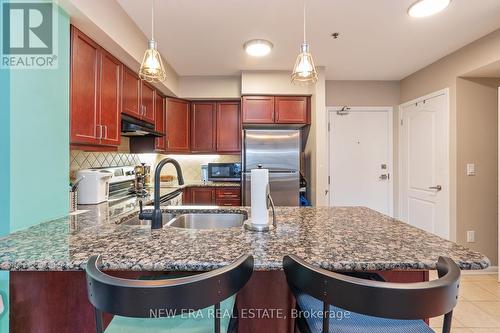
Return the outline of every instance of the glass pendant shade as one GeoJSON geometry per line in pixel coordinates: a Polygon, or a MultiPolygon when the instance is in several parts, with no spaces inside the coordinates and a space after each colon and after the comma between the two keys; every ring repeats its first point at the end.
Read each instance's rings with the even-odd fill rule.
{"type": "Polygon", "coordinates": [[[309,53],[309,46],[306,42],[301,45],[301,52],[298,56],[295,63],[292,74],[291,78],[293,83],[305,85],[317,82],[318,78],[317,72],[314,63],[311,53],[309,53]]]}
{"type": "Polygon", "coordinates": [[[148,42],[148,48],[145,52],[144,55],[139,72],[139,77],[143,80],[149,82],[162,82],[166,79],[166,75],[164,67],[162,61],[160,53],[156,50],[156,42],[152,40],[148,42]]]}

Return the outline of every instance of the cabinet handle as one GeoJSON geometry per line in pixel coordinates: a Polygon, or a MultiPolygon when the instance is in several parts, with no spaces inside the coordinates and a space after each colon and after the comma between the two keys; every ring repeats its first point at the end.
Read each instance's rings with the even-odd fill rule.
{"type": "Polygon", "coordinates": [[[102,131],[102,126],[100,125],[96,125],[99,130],[99,136],[96,138],[100,140],[101,138],[102,140],[103,129],[102,131]]]}
{"type": "Polygon", "coordinates": [[[107,139],[108,137],[108,130],[107,125],[103,125],[104,127],[105,132],[104,133],[104,138],[107,139]]]}
{"type": "Polygon", "coordinates": [[[169,148],[169,140],[168,139],[166,140],[167,148],[169,148]]]}

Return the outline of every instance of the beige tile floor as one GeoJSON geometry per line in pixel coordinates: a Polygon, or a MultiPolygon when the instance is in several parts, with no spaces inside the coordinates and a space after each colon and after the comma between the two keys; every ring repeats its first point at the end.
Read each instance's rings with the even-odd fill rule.
{"type": "MultiPolygon", "coordinates": [[[[479,275],[466,275],[462,275],[459,296],[458,304],[454,311],[453,316],[452,333],[500,333],[500,284],[497,280],[497,274],[479,275]]],[[[430,319],[430,326],[437,332],[441,332],[442,322],[442,317],[430,319]]],[[[431,279],[436,278],[435,274],[431,274],[431,279]]]]}

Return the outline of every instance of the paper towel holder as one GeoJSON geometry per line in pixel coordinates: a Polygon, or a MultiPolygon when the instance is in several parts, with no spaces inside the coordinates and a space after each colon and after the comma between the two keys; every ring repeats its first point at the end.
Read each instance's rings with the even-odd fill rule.
{"type": "Polygon", "coordinates": [[[251,219],[249,219],[244,222],[244,228],[247,230],[255,232],[268,232],[275,229],[276,228],[275,225],[271,224],[263,225],[257,225],[252,223],[251,219]]]}
{"type": "Polygon", "coordinates": [[[269,203],[272,210],[272,224],[262,225],[257,225],[252,223],[251,219],[246,220],[244,223],[244,228],[247,230],[257,232],[268,232],[276,228],[276,223],[275,208],[273,200],[269,191],[269,186],[268,184],[267,193],[267,199],[268,209],[269,207],[269,203]]]}

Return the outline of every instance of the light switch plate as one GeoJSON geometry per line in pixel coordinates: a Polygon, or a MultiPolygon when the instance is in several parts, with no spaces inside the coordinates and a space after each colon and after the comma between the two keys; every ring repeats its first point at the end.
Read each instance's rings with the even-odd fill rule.
{"type": "Polygon", "coordinates": [[[475,231],[467,231],[467,242],[471,243],[474,242],[475,242],[475,231]]]}
{"type": "Polygon", "coordinates": [[[467,176],[474,176],[476,175],[476,171],[475,164],[473,163],[468,163],[467,166],[466,170],[467,172],[467,176]]]}

